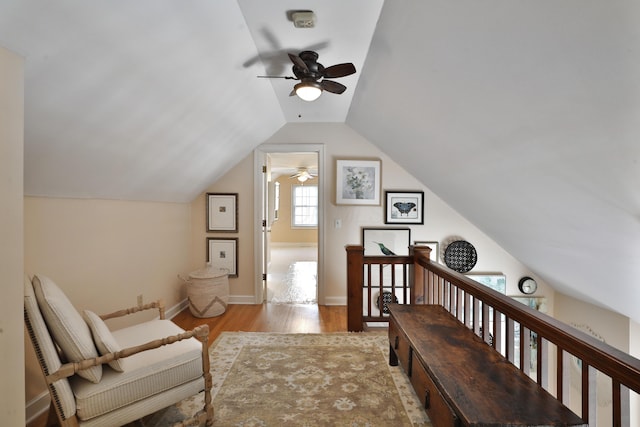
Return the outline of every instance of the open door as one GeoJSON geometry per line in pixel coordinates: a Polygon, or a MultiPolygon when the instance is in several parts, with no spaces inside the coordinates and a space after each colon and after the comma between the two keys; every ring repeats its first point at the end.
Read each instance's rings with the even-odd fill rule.
{"type": "MultiPolygon", "coordinates": [[[[312,154],[317,161],[317,200],[318,204],[317,245],[317,304],[324,304],[323,270],[324,234],[324,153],[322,145],[314,144],[266,144],[257,148],[254,153],[255,178],[254,182],[255,207],[255,262],[256,280],[255,285],[256,303],[262,303],[267,300],[268,292],[268,271],[271,242],[270,227],[274,219],[274,208],[277,202],[277,185],[271,179],[271,172],[270,156],[287,157],[289,152],[292,156],[303,154],[312,154]]],[[[290,208],[281,204],[279,210],[290,208]]]]}

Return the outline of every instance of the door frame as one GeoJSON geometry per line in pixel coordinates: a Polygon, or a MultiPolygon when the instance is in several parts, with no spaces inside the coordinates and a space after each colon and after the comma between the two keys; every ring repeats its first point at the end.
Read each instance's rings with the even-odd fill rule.
{"type": "Polygon", "coordinates": [[[317,154],[318,164],[318,225],[317,229],[318,237],[317,282],[318,305],[325,305],[324,268],[324,253],[325,229],[324,225],[325,197],[325,184],[326,180],[325,173],[324,144],[262,144],[254,150],[254,264],[255,277],[254,292],[256,304],[261,304],[266,300],[265,283],[263,276],[267,269],[264,262],[266,254],[265,252],[266,228],[263,224],[263,220],[267,221],[266,212],[267,201],[265,196],[267,183],[266,176],[263,168],[266,164],[266,158],[269,153],[290,153],[313,152],[317,154]]]}

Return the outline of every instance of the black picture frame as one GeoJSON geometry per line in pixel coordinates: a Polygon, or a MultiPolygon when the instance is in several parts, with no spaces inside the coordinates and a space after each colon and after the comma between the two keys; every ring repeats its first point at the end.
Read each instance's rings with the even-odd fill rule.
{"type": "Polygon", "coordinates": [[[385,255],[392,256],[394,255],[405,256],[409,254],[409,247],[411,240],[411,229],[403,227],[362,227],[362,244],[364,248],[364,256],[380,256],[385,255]]]}
{"type": "Polygon", "coordinates": [[[206,206],[207,222],[207,232],[238,232],[238,193],[206,193],[207,201],[206,206]]]}
{"type": "Polygon", "coordinates": [[[424,191],[393,191],[389,190],[385,192],[385,224],[424,224],[424,191]]]}
{"type": "Polygon", "coordinates": [[[227,271],[229,277],[238,277],[238,238],[210,237],[207,240],[207,263],[213,267],[216,268],[227,271]]]}

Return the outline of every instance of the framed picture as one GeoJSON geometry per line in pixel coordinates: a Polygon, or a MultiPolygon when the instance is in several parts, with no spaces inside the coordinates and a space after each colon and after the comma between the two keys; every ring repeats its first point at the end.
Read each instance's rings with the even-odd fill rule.
{"type": "Polygon", "coordinates": [[[364,247],[364,256],[378,256],[385,255],[389,256],[398,255],[406,256],[409,252],[410,238],[411,229],[407,228],[362,228],[362,243],[364,247]]]}
{"type": "Polygon", "coordinates": [[[417,246],[427,246],[431,249],[430,256],[430,260],[437,263],[438,262],[439,250],[439,243],[436,241],[414,241],[414,245],[417,246]]]}
{"type": "Polygon", "coordinates": [[[420,191],[407,192],[385,191],[385,224],[424,224],[424,192],[420,191]]]}
{"type": "Polygon", "coordinates": [[[238,232],[238,193],[207,193],[207,232],[238,232]]]}
{"type": "Polygon", "coordinates": [[[369,161],[359,160],[337,160],[336,169],[336,204],[351,205],[380,205],[381,164],[380,160],[369,161]]]}
{"type": "Polygon", "coordinates": [[[208,262],[212,267],[222,269],[228,271],[229,277],[238,277],[238,238],[222,238],[212,237],[207,239],[207,258],[208,262]]]}

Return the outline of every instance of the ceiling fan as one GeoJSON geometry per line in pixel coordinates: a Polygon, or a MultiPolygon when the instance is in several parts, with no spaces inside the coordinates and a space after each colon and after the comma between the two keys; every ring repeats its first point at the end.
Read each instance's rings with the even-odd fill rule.
{"type": "Polygon", "coordinates": [[[261,78],[281,78],[301,81],[294,86],[290,96],[296,95],[306,101],[312,101],[316,99],[325,91],[337,94],[341,94],[346,90],[346,86],[326,78],[338,78],[350,75],[356,72],[355,66],[351,63],[347,63],[337,64],[326,68],[316,60],[319,58],[317,53],[309,50],[305,50],[296,55],[289,53],[288,55],[293,64],[292,70],[295,77],[291,76],[257,76],[261,78]]]}
{"type": "Polygon", "coordinates": [[[304,167],[300,167],[302,168],[298,168],[298,171],[290,176],[291,179],[296,179],[300,182],[303,183],[309,179],[316,177],[317,175],[310,172],[308,168],[304,167]]]}

